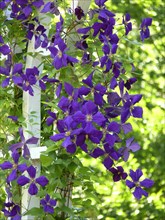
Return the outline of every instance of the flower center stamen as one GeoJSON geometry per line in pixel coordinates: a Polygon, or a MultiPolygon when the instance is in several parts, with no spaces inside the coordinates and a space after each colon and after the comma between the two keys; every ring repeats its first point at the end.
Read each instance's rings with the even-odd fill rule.
{"type": "Polygon", "coordinates": [[[86,115],[86,121],[88,122],[92,121],[93,117],[92,115],[86,115]]]}

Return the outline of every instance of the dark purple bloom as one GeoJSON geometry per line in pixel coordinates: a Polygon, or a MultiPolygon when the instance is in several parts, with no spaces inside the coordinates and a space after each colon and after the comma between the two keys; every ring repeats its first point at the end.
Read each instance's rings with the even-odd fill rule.
{"type": "Polygon", "coordinates": [[[132,84],[133,84],[138,80],[135,78],[131,78],[129,79],[128,79],[124,85],[128,90],[131,89],[132,84]]]}
{"type": "Polygon", "coordinates": [[[0,46],[0,53],[2,53],[4,55],[8,55],[11,51],[8,45],[4,44],[5,45],[0,46]]]}
{"type": "Polygon", "coordinates": [[[86,34],[90,31],[91,27],[87,27],[85,28],[80,28],[76,31],[80,34],[86,34]]]}
{"type": "Polygon", "coordinates": [[[95,4],[99,6],[100,7],[104,6],[104,3],[108,0],[95,0],[95,4]]]}
{"type": "Polygon", "coordinates": [[[122,22],[125,26],[125,35],[129,35],[128,34],[132,29],[132,23],[130,21],[130,15],[131,14],[127,13],[123,16],[123,21],[122,22]]]}
{"type": "Polygon", "coordinates": [[[57,201],[53,199],[52,200],[48,194],[47,194],[44,199],[41,200],[40,203],[43,207],[45,213],[48,213],[53,214],[54,212],[54,208],[56,205],[57,201]]]}
{"type": "Polygon", "coordinates": [[[37,178],[36,177],[36,169],[31,165],[32,166],[28,167],[27,171],[29,175],[30,178],[26,177],[27,176],[22,175],[17,179],[17,183],[21,186],[23,186],[29,183],[30,184],[29,187],[28,191],[30,195],[36,195],[38,192],[37,184],[38,184],[43,187],[47,185],[49,181],[48,180],[45,176],[41,176],[37,178]]]}
{"type": "Polygon", "coordinates": [[[78,109],[79,111],[79,103],[77,102],[78,98],[78,89],[73,87],[71,84],[65,82],[64,84],[65,90],[68,96],[68,98],[67,98],[63,96],[61,98],[58,104],[58,107],[64,112],[68,115],[68,114],[72,114],[76,112],[78,109]]]}
{"type": "Polygon", "coordinates": [[[103,68],[105,65],[106,69],[104,70],[104,74],[105,73],[109,72],[112,67],[112,62],[108,55],[104,55],[106,56],[102,56],[100,60],[101,65],[99,65],[103,68]]]}
{"type": "Polygon", "coordinates": [[[134,104],[135,104],[141,100],[142,96],[143,95],[137,94],[139,95],[134,95],[128,96],[128,100],[125,102],[123,108],[122,106],[121,118],[121,122],[124,123],[127,121],[127,120],[131,115],[136,118],[142,118],[143,113],[143,109],[142,108],[138,106],[134,106],[134,104]]]}
{"type": "Polygon", "coordinates": [[[101,112],[99,112],[97,106],[91,101],[87,101],[82,107],[82,111],[77,111],[73,116],[73,121],[74,119],[77,123],[81,123],[82,125],[82,127],[87,134],[90,134],[96,128],[92,125],[95,123],[100,126],[102,125],[102,124],[105,120],[105,118],[101,112]]]}
{"type": "Polygon", "coordinates": [[[46,48],[48,44],[48,39],[46,33],[45,35],[46,30],[44,26],[40,24],[36,27],[35,25],[30,23],[28,26],[28,28],[27,35],[26,35],[29,40],[31,40],[34,34],[35,40],[35,46],[34,44],[35,49],[36,49],[41,46],[41,47],[46,48]]]}
{"type": "MultiPolygon", "coordinates": [[[[105,155],[105,157],[103,161],[103,163],[106,168],[107,169],[109,170],[112,166],[114,162],[115,159],[117,161],[119,159],[120,155],[119,156],[118,152],[115,151],[114,148],[109,146],[110,145],[104,144],[104,150],[98,147],[94,149],[92,153],[90,153],[91,156],[95,158],[97,158],[101,156],[105,155]]],[[[112,136],[111,142],[114,141],[112,136]]]]}
{"type": "Polygon", "coordinates": [[[129,175],[132,179],[134,181],[126,180],[126,185],[131,189],[135,187],[135,189],[133,193],[134,197],[139,200],[140,198],[141,200],[142,195],[146,196],[147,198],[148,194],[143,188],[143,187],[148,188],[152,187],[154,183],[155,182],[150,179],[147,179],[147,178],[142,181],[139,180],[140,178],[143,174],[141,170],[139,169],[135,170],[137,171],[130,170],[130,174],[129,175]]]}
{"type": "Polygon", "coordinates": [[[27,169],[27,165],[25,163],[23,164],[18,164],[20,156],[20,154],[15,151],[13,151],[12,154],[12,156],[14,163],[12,163],[9,161],[5,161],[4,163],[0,164],[1,169],[3,170],[8,169],[12,169],[12,172],[8,175],[7,180],[9,182],[10,182],[16,179],[18,175],[18,171],[22,173],[27,169]]]}
{"type": "Polygon", "coordinates": [[[46,86],[43,80],[45,80],[45,79],[43,76],[40,80],[39,72],[38,68],[34,66],[33,68],[28,68],[26,69],[26,73],[22,75],[23,82],[21,86],[24,91],[28,91],[30,95],[34,96],[33,95],[33,88],[32,86],[36,84],[38,80],[40,88],[43,90],[47,89],[46,88],[46,86]]]}
{"type": "Polygon", "coordinates": [[[73,63],[77,63],[78,61],[77,59],[66,54],[67,49],[68,50],[67,46],[64,42],[62,38],[61,40],[60,36],[59,38],[55,40],[54,45],[56,46],[51,46],[47,48],[50,50],[52,58],[53,58],[53,65],[57,70],[68,65],[68,63],[73,64],[73,63]]]}
{"type": "Polygon", "coordinates": [[[11,145],[9,149],[13,152],[14,151],[21,148],[23,149],[23,157],[27,159],[30,157],[30,153],[27,145],[30,144],[37,144],[38,140],[38,138],[34,137],[32,137],[27,140],[25,140],[25,138],[23,134],[23,129],[21,128],[19,128],[19,132],[21,140],[21,142],[14,144],[11,145]]]}
{"type": "Polygon", "coordinates": [[[114,182],[121,181],[119,180],[124,179],[125,180],[127,176],[127,173],[125,173],[123,168],[121,166],[117,166],[116,168],[113,167],[109,169],[111,173],[112,171],[113,175],[113,178],[114,182]]]}
{"type": "Polygon", "coordinates": [[[63,29],[63,25],[64,21],[61,15],[60,16],[60,21],[56,23],[56,33],[55,37],[60,37],[60,33],[61,33],[63,29]]]}
{"type": "Polygon", "coordinates": [[[10,80],[12,80],[14,84],[19,86],[21,85],[23,81],[21,76],[22,74],[22,70],[23,66],[22,63],[18,63],[14,64],[12,71],[11,68],[10,58],[9,56],[5,63],[5,67],[0,66],[0,74],[5,75],[6,78],[2,81],[2,87],[5,87],[9,85],[10,80]]]}
{"type": "Polygon", "coordinates": [[[57,141],[62,140],[60,139],[65,139],[62,144],[63,147],[65,148],[70,147],[68,146],[75,144],[73,143],[74,137],[74,136],[80,134],[80,133],[82,130],[81,128],[77,128],[77,123],[74,122],[71,116],[68,116],[63,122],[61,119],[60,125],[61,123],[60,127],[58,127],[61,133],[57,134],[54,135],[50,137],[51,140],[56,142],[57,141]]]}
{"type": "Polygon", "coordinates": [[[0,9],[2,9],[2,10],[6,7],[6,3],[4,2],[0,2],[0,9]]]}
{"type": "Polygon", "coordinates": [[[121,124],[122,129],[124,132],[124,134],[126,134],[132,131],[132,125],[129,123],[125,123],[127,124],[121,124]]]}
{"type": "Polygon", "coordinates": [[[28,91],[30,95],[34,96],[33,95],[33,90],[32,85],[35,85],[37,81],[36,76],[35,78],[34,71],[37,69],[32,68],[28,68],[27,67],[26,72],[22,77],[23,79],[22,88],[24,91],[28,91]]]}
{"type": "Polygon", "coordinates": [[[150,37],[150,31],[148,27],[149,26],[151,26],[152,22],[152,18],[147,18],[143,19],[143,20],[140,26],[141,31],[140,29],[140,36],[142,41],[145,41],[143,40],[150,37]]]}
{"type": "Polygon", "coordinates": [[[88,45],[86,41],[86,37],[87,39],[89,35],[84,35],[82,36],[80,41],[76,41],[76,42],[75,46],[79,49],[84,51],[85,54],[85,52],[88,53],[85,51],[88,47],[88,45]]]}
{"type": "Polygon", "coordinates": [[[4,42],[3,38],[0,34],[0,44],[3,44],[4,42]]]}
{"type": "Polygon", "coordinates": [[[122,73],[123,69],[122,67],[122,63],[120,62],[115,62],[113,65],[112,73],[113,72],[114,73],[114,77],[117,78],[119,77],[120,73],[122,73]]]}
{"type": "Polygon", "coordinates": [[[5,208],[2,209],[2,211],[6,217],[11,217],[11,220],[21,220],[21,210],[20,206],[16,204],[13,202],[6,202],[8,203],[4,203],[5,208]]]}
{"type": "Polygon", "coordinates": [[[109,132],[119,133],[120,132],[120,128],[121,128],[120,124],[114,121],[113,121],[109,123],[107,129],[109,132]]]}
{"type": "Polygon", "coordinates": [[[115,89],[118,84],[116,78],[113,76],[110,81],[110,87],[111,89],[115,89]]]}
{"type": "Polygon", "coordinates": [[[92,62],[90,61],[92,61],[90,57],[90,53],[86,52],[84,52],[82,59],[82,65],[88,64],[92,62]]]}
{"type": "Polygon", "coordinates": [[[26,0],[22,1],[23,0],[16,0],[16,2],[13,2],[11,9],[12,7],[12,12],[10,16],[15,18],[19,20],[24,20],[28,18],[31,14],[33,11],[33,7],[37,8],[37,9],[41,7],[44,4],[43,0],[35,0],[30,2],[26,0]]]}
{"type": "Polygon", "coordinates": [[[79,5],[76,9],[75,7],[75,14],[77,17],[79,21],[83,16],[85,16],[84,12],[80,6],[79,5]]]}
{"type": "Polygon", "coordinates": [[[49,126],[53,124],[54,122],[54,120],[55,122],[57,118],[55,113],[54,113],[49,110],[48,109],[48,114],[51,116],[46,119],[46,124],[49,126]]]}
{"type": "Polygon", "coordinates": [[[79,134],[78,136],[77,134],[76,144],[78,147],[79,145],[81,149],[87,153],[88,151],[87,147],[86,149],[86,144],[85,142],[90,140],[92,143],[99,144],[103,136],[102,132],[96,129],[95,129],[90,133],[88,134],[84,131],[79,134]]]}
{"type": "Polygon", "coordinates": [[[102,106],[104,103],[103,96],[106,92],[106,88],[99,83],[98,84],[94,86],[92,81],[93,77],[93,71],[84,81],[83,79],[83,83],[85,83],[88,87],[89,88],[82,86],[79,90],[79,95],[88,95],[90,93],[94,94],[94,101],[96,105],[98,105],[102,106]]]}
{"type": "Polygon", "coordinates": [[[119,153],[122,154],[124,161],[127,161],[129,157],[129,153],[130,155],[129,151],[132,150],[130,151],[135,152],[139,150],[140,148],[139,144],[133,141],[134,139],[133,137],[126,140],[126,147],[123,147],[119,149],[119,153]]]}
{"type": "Polygon", "coordinates": [[[18,121],[18,117],[16,116],[9,116],[7,117],[11,119],[15,122],[18,121]]]}

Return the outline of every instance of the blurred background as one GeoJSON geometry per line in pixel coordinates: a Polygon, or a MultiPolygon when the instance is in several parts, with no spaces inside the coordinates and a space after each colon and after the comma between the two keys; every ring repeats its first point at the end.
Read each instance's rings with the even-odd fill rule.
{"type": "MultiPolygon", "coordinates": [[[[83,164],[90,167],[90,169],[84,170],[84,177],[86,172],[90,172],[91,180],[86,182],[87,186],[82,187],[85,193],[84,204],[80,201],[81,205],[85,207],[89,206],[89,209],[85,209],[86,211],[82,212],[82,216],[87,216],[91,219],[120,220],[132,219],[135,220],[148,220],[152,219],[157,220],[165,220],[165,136],[164,132],[165,108],[165,95],[164,91],[165,81],[164,75],[165,69],[164,60],[165,62],[165,21],[164,17],[165,9],[165,4],[160,0],[109,0],[105,3],[111,12],[116,12],[119,17],[127,12],[130,13],[132,21],[137,21],[132,24],[139,22],[139,27],[135,27],[139,33],[140,24],[143,18],[152,17],[153,21],[150,29],[151,35],[150,39],[145,40],[144,44],[138,44],[139,38],[139,34],[137,34],[137,41],[134,45],[128,41],[128,44],[120,44],[121,49],[121,56],[132,59],[136,69],[135,68],[134,76],[138,78],[138,82],[134,86],[131,92],[143,94],[143,98],[139,105],[142,106],[144,111],[143,120],[130,120],[133,126],[134,130],[131,134],[140,145],[141,149],[130,158],[126,166],[123,164],[126,170],[129,172],[129,168],[135,169],[140,168],[144,171],[144,177],[151,178],[155,183],[153,187],[147,191],[150,193],[148,199],[144,198],[139,201],[135,199],[128,188],[121,182],[113,183],[112,177],[104,168],[100,161],[88,159],[81,160],[83,164]],[[97,169],[97,175],[92,172],[93,169],[97,169]],[[94,186],[95,193],[91,195],[94,186]],[[93,186],[90,182],[94,182],[93,186]],[[85,199],[87,195],[89,199],[85,199]]],[[[130,32],[128,39],[132,37],[130,32]]],[[[75,192],[78,193],[79,189],[75,192]]]]}

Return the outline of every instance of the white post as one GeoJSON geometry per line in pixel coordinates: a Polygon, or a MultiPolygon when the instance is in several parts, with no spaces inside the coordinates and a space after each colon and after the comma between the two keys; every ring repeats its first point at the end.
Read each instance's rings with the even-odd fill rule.
{"type": "MultiPolygon", "coordinates": [[[[81,7],[85,14],[87,13],[91,2],[91,0],[72,0],[71,5],[71,11],[73,11],[74,13],[75,8],[79,6],[81,7]]],[[[65,205],[70,208],[72,207],[71,196],[72,198],[72,190],[69,186],[69,189],[66,187],[62,193],[62,196],[66,198],[66,202],[65,205]]],[[[70,38],[67,39],[67,42],[69,46],[69,50],[70,48],[72,51],[73,44],[74,44],[77,39],[78,41],[77,35],[76,37],[74,33],[72,36],[72,38],[71,39],[70,38]],[[71,41],[73,40],[70,40],[72,39],[74,39],[74,42],[71,41]]]]}
{"type": "MultiPolygon", "coordinates": [[[[23,92],[23,115],[27,124],[26,130],[27,130],[33,133],[33,136],[40,138],[38,139],[40,140],[41,120],[41,111],[40,107],[41,101],[41,91],[38,85],[33,87],[34,92],[34,96],[30,96],[27,92],[23,92]],[[35,112],[36,117],[32,119],[36,122],[34,124],[29,123],[29,122],[31,118],[31,112],[35,112]]],[[[27,189],[24,188],[22,191],[22,213],[24,213],[28,210],[34,207],[40,207],[39,200],[36,196],[30,196],[28,193],[27,189]]],[[[32,68],[35,66],[39,66],[39,70],[41,74],[43,70],[43,65],[39,65],[41,64],[41,55],[37,55],[34,59],[32,56],[28,55],[27,57],[26,64],[26,68],[32,68]]],[[[30,147],[30,151],[32,154],[33,164],[37,169],[37,176],[41,175],[40,174],[40,163],[39,158],[40,152],[37,157],[34,155],[37,147],[39,153],[40,151],[40,141],[35,147],[33,144],[33,147],[29,146],[30,147]]],[[[91,0],[72,0],[71,6],[73,10],[78,6],[80,6],[84,11],[84,13],[87,13],[89,7],[91,2],[91,0]]],[[[32,53],[33,55],[36,51],[37,52],[34,48],[34,37],[29,43],[28,48],[28,52],[32,53]]],[[[34,220],[34,216],[27,215],[22,217],[22,220],[34,220]]],[[[27,132],[26,131],[25,136],[26,139],[30,138],[31,135],[27,132]]],[[[47,26],[47,31],[50,20],[50,18],[46,18],[48,19],[46,22],[44,21],[47,26]]]]}
{"type": "MultiPolygon", "coordinates": [[[[44,148],[46,147],[40,147],[41,127],[41,90],[39,86],[35,85],[34,87],[33,85],[34,96],[30,96],[28,92],[23,92],[23,115],[27,124],[26,130],[32,132],[33,136],[39,138],[38,144],[36,145],[29,145],[30,152],[33,165],[37,169],[37,173],[36,176],[40,176],[40,152],[46,149],[44,148]],[[35,112],[35,117],[32,117],[31,112],[35,112]],[[33,119],[33,123],[30,123],[31,119],[33,119]]],[[[40,207],[40,199],[35,196],[30,196],[26,188],[23,188],[22,193],[22,213],[24,213],[28,210],[35,207],[40,207]]],[[[28,55],[26,59],[26,68],[33,68],[34,66],[38,67],[38,69],[40,73],[41,74],[43,70],[43,65],[41,65],[42,58],[39,52],[35,58],[31,57],[33,56],[28,55]]],[[[34,53],[40,51],[40,47],[39,49],[35,50],[34,45],[35,41],[34,36],[30,42],[29,40],[28,49],[27,53],[32,53],[34,56],[34,53]]],[[[48,33],[49,25],[50,21],[50,17],[45,17],[43,20],[43,16],[42,14],[42,19],[41,21],[47,29],[47,35],[48,33]]],[[[27,215],[22,217],[22,220],[34,220],[34,216],[27,215]]],[[[27,139],[31,137],[29,133],[24,131],[25,137],[27,139]]],[[[44,56],[43,52],[42,56],[44,56]]]]}

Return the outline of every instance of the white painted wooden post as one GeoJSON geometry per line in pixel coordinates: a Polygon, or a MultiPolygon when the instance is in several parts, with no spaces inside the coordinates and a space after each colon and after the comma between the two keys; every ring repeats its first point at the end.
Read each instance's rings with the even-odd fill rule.
{"type": "MultiPolygon", "coordinates": [[[[82,8],[85,14],[87,13],[91,2],[91,0],[72,0],[71,3],[71,11],[73,11],[74,13],[75,8],[79,6],[82,8]]],[[[65,205],[70,208],[72,207],[71,196],[72,198],[72,189],[69,188],[68,190],[67,188],[62,192],[62,196],[65,197],[66,200],[66,201],[65,205]],[[65,196],[64,195],[65,193],[65,196]]],[[[72,37],[67,39],[67,42],[69,46],[69,49],[72,50],[73,44],[74,44],[77,39],[78,41],[77,35],[76,37],[74,33],[72,36],[72,37]],[[72,39],[74,39],[74,42],[72,42],[72,39]]]]}
{"type": "MultiPolygon", "coordinates": [[[[27,127],[25,131],[25,127],[24,129],[24,134],[26,139],[30,138],[31,136],[26,130],[32,132],[34,136],[39,138],[38,144],[36,145],[29,145],[29,147],[31,155],[32,162],[36,169],[37,169],[37,173],[36,176],[40,176],[40,152],[46,150],[46,148],[44,147],[40,147],[41,127],[41,91],[40,86],[37,85],[33,86],[34,96],[30,96],[28,92],[23,92],[23,115],[25,119],[27,127]],[[31,112],[35,112],[35,117],[32,117],[31,112]],[[30,123],[31,119],[33,119],[33,123],[30,123]]],[[[41,65],[42,57],[40,56],[44,56],[44,51],[40,47],[39,49],[35,50],[34,45],[35,41],[34,36],[30,42],[29,40],[28,49],[27,53],[32,53],[34,56],[34,53],[40,51],[40,48],[41,49],[42,54],[37,54],[37,55],[34,59],[32,56],[28,55],[26,61],[26,68],[33,68],[34,66],[38,67],[38,69],[40,73],[41,74],[43,70],[43,65],[41,65]]],[[[23,188],[22,193],[22,213],[24,213],[28,210],[35,207],[40,207],[40,200],[38,197],[34,196],[30,196],[27,190],[27,188],[23,188]]],[[[42,18],[41,22],[47,30],[47,35],[48,33],[49,25],[50,21],[50,17],[48,17],[45,15],[39,15],[43,17],[42,18]]],[[[27,215],[22,217],[22,220],[34,220],[34,216],[27,215]]]]}

